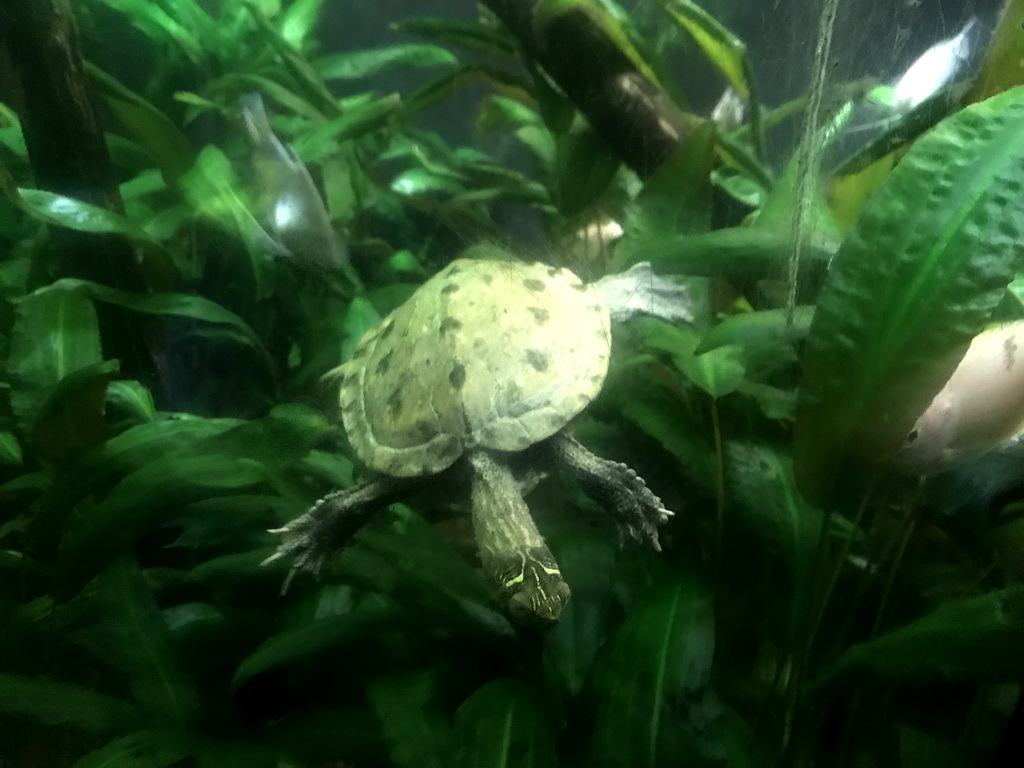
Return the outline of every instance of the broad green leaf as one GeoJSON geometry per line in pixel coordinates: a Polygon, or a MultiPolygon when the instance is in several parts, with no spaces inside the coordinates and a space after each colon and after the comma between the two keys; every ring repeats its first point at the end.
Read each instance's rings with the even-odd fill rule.
{"type": "Polygon", "coordinates": [[[786,623],[788,649],[794,652],[804,640],[809,629],[810,610],[817,590],[816,581],[817,553],[823,520],[823,513],[806,502],[797,490],[790,458],[772,446],[728,441],[726,445],[727,476],[730,488],[737,502],[734,521],[758,537],[778,560],[789,578],[788,588],[782,597],[788,605],[789,611],[786,623]]]}
{"type": "Polygon", "coordinates": [[[284,38],[256,6],[250,4],[246,6],[252,14],[260,31],[280,58],[291,75],[299,92],[325,116],[329,118],[337,117],[340,112],[337,101],[333,95],[308,61],[293,44],[284,38]]]}
{"type": "Polygon", "coordinates": [[[697,575],[664,571],[633,607],[619,631],[603,646],[593,678],[593,701],[597,715],[591,743],[590,765],[641,768],[692,763],[694,733],[708,724],[687,720],[688,703],[699,699],[709,682],[715,643],[713,610],[710,589],[697,575]]]}
{"type": "Polygon", "coordinates": [[[979,101],[1024,83],[1021,71],[1020,63],[1024,57],[1024,43],[1019,32],[1024,26],[1024,0],[1008,0],[987,50],[985,61],[967,96],[968,101],[979,101]]]}
{"type": "Polygon", "coordinates": [[[972,339],[982,329],[1020,264],[1018,242],[1024,235],[1024,212],[1015,202],[1024,179],[1024,87],[967,108],[943,122],[916,143],[869,202],[857,227],[848,235],[833,262],[816,310],[804,354],[804,381],[797,415],[794,452],[797,476],[805,493],[814,498],[827,498],[840,470],[868,466],[896,450],[916,419],[951,374],[972,339]]]}
{"type": "Polygon", "coordinates": [[[625,233],[616,250],[616,264],[623,268],[648,259],[647,250],[652,243],[661,243],[667,238],[706,232],[710,226],[711,200],[710,172],[714,157],[714,128],[709,124],[700,128],[662,163],[646,181],[640,193],[626,206],[625,233]]]}
{"type": "Polygon", "coordinates": [[[971,684],[1017,682],[1024,674],[1024,658],[1019,651],[1024,645],[1024,589],[1013,587],[940,605],[932,613],[901,628],[851,648],[824,678],[822,684],[838,685],[867,672],[885,683],[904,686],[949,683],[971,684]]]}
{"type": "Polygon", "coordinates": [[[401,99],[396,93],[346,111],[342,116],[329,121],[296,140],[294,147],[297,154],[306,161],[315,162],[337,151],[337,145],[341,142],[357,138],[387,125],[392,116],[396,114],[402,106],[401,99]]]}
{"type": "MultiPolygon", "coordinates": [[[[179,765],[192,753],[187,740],[179,730],[173,729],[160,730],[155,729],[140,731],[114,739],[103,747],[86,755],[75,762],[72,768],[168,768],[175,765],[179,765]]],[[[153,0],[142,0],[148,3],[153,0]]]]}
{"type": "Polygon", "coordinates": [[[318,619],[284,631],[267,639],[240,663],[233,677],[232,686],[236,688],[255,675],[306,659],[318,653],[332,649],[339,653],[345,644],[378,636],[393,628],[405,626],[409,620],[409,614],[399,608],[388,606],[365,607],[355,612],[318,619]]]}
{"type": "Polygon", "coordinates": [[[758,374],[764,374],[793,363],[797,360],[795,345],[806,336],[813,316],[813,307],[797,307],[791,324],[786,310],[765,310],[733,315],[728,317],[705,334],[695,350],[695,354],[700,355],[713,349],[729,346],[740,347],[744,367],[754,379],[762,378],[758,374]]]}
{"type": "Polygon", "coordinates": [[[52,461],[63,462],[71,456],[99,445],[106,439],[108,430],[105,419],[104,403],[107,387],[120,368],[117,361],[108,361],[80,369],[68,375],[52,390],[41,408],[38,419],[33,427],[32,440],[40,455],[52,461]]]}
{"type": "Polygon", "coordinates": [[[140,713],[129,703],[78,685],[56,682],[46,679],[0,673],[0,712],[9,715],[27,716],[46,724],[75,727],[87,731],[103,733],[125,729],[140,721],[140,713]]]}
{"type": "Polygon", "coordinates": [[[369,77],[396,67],[409,66],[416,67],[453,66],[458,64],[459,59],[446,49],[435,45],[419,44],[405,44],[358,50],[348,53],[326,56],[313,62],[314,67],[320,76],[326,80],[341,79],[347,80],[369,77]]]}
{"type": "Polygon", "coordinates": [[[203,45],[194,33],[195,27],[189,24],[182,16],[181,2],[174,2],[175,8],[167,9],[160,6],[167,4],[152,0],[97,0],[100,2],[128,16],[134,26],[155,41],[163,44],[168,43],[178,47],[194,64],[204,60],[203,45]]]}
{"type": "MultiPolygon", "coordinates": [[[[786,231],[751,227],[735,227],[716,230],[701,234],[676,236],[648,243],[644,256],[658,272],[722,277],[742,283],[752,280],[778,276],[792,248],[792,239],[786,231]]],[[[839,244],[834,238],[815,231],[804,274],[808,283],[820,279],[839,244]]]]}
{"type": "Polygon", "coordinates": [[[643,321],[645,344],[650,347],[661,349],[669,353],[675,366],[693,383],[712,397],[718,398],[735,391],[744,380],[745,372],[742,347],[734,345],[717,347],[700,354],[696,352],[701,339],[695,330],[686,326],[672,326],[660,321],[643,321]]]}
{"type": "Polygon", "coordinates": [[[319,17],[323,4],[323,0],[294,0],[278,19],[278,28],[282,38],[297,49],[301,50],[309,37],[319,17]]]}
{"type": "Polygon", "coordinates": [[[16,437],[13,433],[6,431],[0,431],[0,464],[11,466],[16,466],[21,464],[23,460],[23,454],[19,443],[16,437]]]}
{"type": "Polygon", "coordinates": [[[60,382],[72,373],[102,363],[98,321],[92,302],[87,298],[71,290],[63,290],[48,286],[18,301],[6,368],[12,379],[11,408],[23,432],[27,432],[42,414],[42,409],[60,382]]]}
{"type": "Polygon", "coordinates": [[[345,339],[341,351],[341,362],[348,361],[359,341],[366,332],[377,325],[382,319],[368,299],[361,297],[356,297],[352,301],[346,314],[345,323],[345,339]]]}
{"type": "Polygon", "coordinates": [[[150,154],[169,185],[173,186],[177,180],[193,163],[195,152],[187,138],[170,119],[150,103],[128,89],[112,77],[91,64],[87,64],[87,71],[98,93],[132,138],[150,154]]]}
{"type": "Polygon", "coordinates": [[[556,765],[555,734],[552,725],[552,714],[538,691],[520,680],[512,678],[499,678],[480,688],[461,704],[456,712],[454,737],[456,754],[454,763],[467,768],[493,768],[497,766],[513,766],[525,768],[552,768],[556,765]]]}
{"type": "Polygon", "coordinates": [[[125,217],[101,207],[43,190],[20,188],[17,191],[20,207],[28,213],[43,222],[83,232],[94,233],[111,233],[124,235],[139,240],[149,240],[148,234],[136,224],[125,217]]]}
{"type": "Polygon", "coordinates": [[[156,418],[156,409],[151,392],[138,381],[114,381],[108,385],[106,393],[107,404],[129,415],[135,422],[153,422],[156,418]]]}
{"type": "Polygon", "coordinates": [[[129,310],[147,314],[181,316],[208,323],[226,325],[238,334],[235,338],[241,339],[258,352],[265,361],[270,365],[270,356],[262,341],[247,323],[234,313],[214,302],[201,296],[190,294],[161,293],[146,295],[135,294],[108,287],[94,282],[66,277],[37,292],[81,294],[102,302],[114,304],[129,310]]]}
{"type": "Polygon", "coordinates": [[[372,678],[367,685],[367,696],[390,743],[390,758],[395,768],[446,768],[451,765],[447,749],[450,737],[450,726],[438,700],[438,670],[402,672],[372,678]]]}
{"type": "Polygon", "coordinates": [[[603,138],[586,121],[580,121],[575,127],[558,138],[556,142],[556,171],[557,197],[560,213],[569,219],[579,216],[596,201],[609,185],[621,163],[618,157],[603,138]]]}
{"type": "Polygon", "coordinates": [[[91,507],[85,503],[76,510],[74,521],[61,544],[60,555],[60,580],[63,589],[75,589],[104,567],[143,530],[155,524],[176,508],[214,494],[230,493],[251,488],[267,480],[267,469],[257,461],[243,457],[208,454],[152,462],[131,473],[118,483],[103,500],[91,507]]]}
{"type": "Polygon", "coordinates": [[[514,53],[516,45],[511,36],[503,29],[472,22],[440,17],[412,17],[393,23],[392,26],[398,31],[431,39],[443,44],[455,45],[483,52],[492,55],[506,55],[514,53]]]}
{"type": "Polygon", "coordinates": [[[125,674],[135,698],[143,708],[162,722],[182,726],[193,723],[199,714],[200,702],[193,682],[184,673],[169,631],[157,606],[150,587],[138,566],[126,558],[120,558],[97,577],[97,594],[102,616],[100,624],[85,633],[86,643],[109,664],[125,674]]]}

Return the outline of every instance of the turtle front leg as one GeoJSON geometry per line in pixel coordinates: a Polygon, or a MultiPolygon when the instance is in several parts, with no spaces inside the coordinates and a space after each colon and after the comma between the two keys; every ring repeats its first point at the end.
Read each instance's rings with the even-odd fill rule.
{"type": "Polygon", "coordinates": [[[550,443],[560,467],[579,482],[582,489],[591,499],[611,513],[621,533],[634,539],[650,541],[656,550],[660,550],[657,526],[664,523],[672,513],[665,508],[660,498],[649,489],[644,481],[635,471],[625,464],[596,456],[563,430],[551,438],[550,443]]]}
{"type": "Polygon", "coordinates": [[[624,272],[606,276],[593,283],[601,302],[608,310],[613,321],[623,322],[642,314],[672,323],[693,320],[692,301],[687,290],[682,286],[659,276],[654,273],[649,262],[639,262],[624,272]]]}
{"type": "Polygon", "coordinates": [[[471,503],[474,531],[485,573],[495,582],[513,617],[521,621],[556,621],[570,596],[570,590],[562,577],[557,563],[541,535],[521,494],[520,487],[511,470],[487,452],[480,450],[468,454],[473,473],[471,492],[471,503]]]}
{"type": "Polygon", "coordinates": [[[330,493],[320,499],[304,514],[281,527],[270,531],[281,536],[281,541],[275,553],[263,561],[262,565],[287,557],[294,557],[293,562],[282,588],[282,595],[287,591],[294,576],[303,570],[318,574],[326,558],[341,550],[370,517],[394,495],[396,482],[391,479],[368,481],[355,487],[330,493]]]}

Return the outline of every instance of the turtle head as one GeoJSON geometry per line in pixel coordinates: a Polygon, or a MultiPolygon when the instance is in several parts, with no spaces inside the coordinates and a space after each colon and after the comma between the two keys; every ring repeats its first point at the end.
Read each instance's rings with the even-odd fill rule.
{"type": "Polygon", "coordinates": [[[502,597],[516,622],[528,623],[540,621],[545,623],[556,621],[570,596],[570,589],[563,579],[557,564],[547,547],[543,546],[522,553],[505,567],[495,574],[502,597]]]}

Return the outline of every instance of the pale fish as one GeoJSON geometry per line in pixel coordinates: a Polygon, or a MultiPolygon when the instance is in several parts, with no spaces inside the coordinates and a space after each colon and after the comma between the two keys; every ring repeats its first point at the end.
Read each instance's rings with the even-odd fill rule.
{"type": "Polygon", "coordinates": [[[893,85],[893,105],[900,111],[910,110],[944,87],[954,82],[957,77],[961,75],[971,49],[970,33],[977,21],[973,16],[957,35],[936,43],[915,60],[899,79],[893,85]]]}
{"type": "Polygon", "coordinates": [[[952,376],[917,421],[895,457],[895,464],[903,469],[924,474],[934,473],[991,450],[1024,431],[1024,321],[1019,321],[986,331],[976,336],[952,376]]]}
{"type": "Polygon", "coordinates": [[[252,161],[262,209],[272,237],[284,254],[292,258],[303,267],[314,270],[341,271],[360,290],[362,285],[350,262],[347,250],[334,230],[324,203],[308,170],[290,146],[280,141],[273,133],[260,93],[248,93],[240,98],[241,113],[252,153],[252,161]]]}

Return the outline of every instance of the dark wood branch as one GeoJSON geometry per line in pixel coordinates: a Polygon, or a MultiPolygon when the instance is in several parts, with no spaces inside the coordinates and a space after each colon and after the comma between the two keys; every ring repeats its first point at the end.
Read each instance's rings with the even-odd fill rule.
{"type": "Polygon", "coordinates": [[[482,0],[519,41],[527,55],[539,63],[629,167],[645,179],[703,123],[703,118],[680,111],[657,86],[645,77],[605,34],[585,8],[579,8],[558,16],[542,30],[535,29],[534,17],[537,0],[482,0]]]}
{"type": "MultiPolygon", "coordinates": [[[[36,187],[118,212],[125,210],[106,143],[90,99],[75,22],[68,0],[4,0],[0,18],[0,60],[5,66],[3,98],[13,104],[18,111],[36,187]]],[[[53,277],[75,277],[134,292],[145,291],[143,276],[131,244],[125,238],[99,235],[52,227],[53,277]]],[[[106,354],[118,357],[129,372],[138,375],[152,371],[140,322],[130,322],[124,311],[105,308],[101,314],[106,354]]]]}

